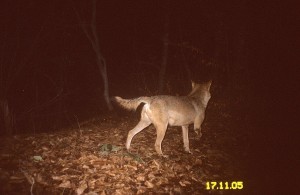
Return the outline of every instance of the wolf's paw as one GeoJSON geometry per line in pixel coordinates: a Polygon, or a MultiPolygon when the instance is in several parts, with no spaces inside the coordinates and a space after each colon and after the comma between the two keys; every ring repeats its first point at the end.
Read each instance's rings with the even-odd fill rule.
{"type": "Polygon", "coordinates": [[[131,150],[129,146],[128,149],[126,146],[127,153],[128,151],[130,154],[131,150]]]}
{"type": "Polygon", "coordinates": [[[201,130],[199,129],[195,129],[197,130],[194,130],[197,135],[197,138],[201,138],[202,136],[201,130]]]}
{"type": "Polygon", "coordinates": [[[154,157],[158,158],[165,159],[169,158],[169,155],[167,155],[155,153],[154,156],[154,157]]]}
{"type": "Polygon", "coordinates": [[[199,139],[200,138],[202,137],[202,133],[200,132],[198,135],[199,139]]]}
{"type": "Polygon", "coordinates": [[[190,154],[194,154],[189,150],[191,149],[185,149],[185,151],[184,149],[185,153],[190,154]]]}
{"type": "Polygon", "coordinates": [[[160,157],[167,158],[169,158],[169,155],[167,155],[161,154],[160,157]]]}
{"type": "Polygon", "coordinates": [[[186,153],[191,154],[193,154],[190,150],[188,151],[186,151],[186,153]]]}

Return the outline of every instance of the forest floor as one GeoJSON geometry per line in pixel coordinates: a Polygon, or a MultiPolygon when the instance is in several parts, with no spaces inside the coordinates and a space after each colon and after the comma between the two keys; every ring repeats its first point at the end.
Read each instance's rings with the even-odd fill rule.
{"type": "Polygon", "coordinates": [[[162,144],[163,153],[169,157],[159,157],[154,150],[156,135],[155,127],[151,126],[138,134],[132,140],[130,154],[124,147],[128,131],[138,123],[138,117],[131,115],[109,115],[83,122],[78,124],[78,128],[61,130],[56,132],[31,135],[19,135],[9,138],[0,138],[0,194],[87,194],[91,195],[98,194],[244,194],[247,187],[247,160],[249,144],[249,136],[243,126],[243,120],[228,111],[225,103],[219,102],[214,102],[209,105],[205,122],[202,127],[202,136],[200,140],[190,126],[190,147],[192,154],[184,153],[181,131],[181,127],[169,127],[162,144]],[[212,188],[213,182],[218,182],[214,190],[207,190],[207,181],[212,188]],[[222,190],[219,182],[224,182],[222,190]],[[243,182],[243,190],[240,184],[235,182],[243,182]],[[229,189],[225,189],[227,185],[229,189]]]}

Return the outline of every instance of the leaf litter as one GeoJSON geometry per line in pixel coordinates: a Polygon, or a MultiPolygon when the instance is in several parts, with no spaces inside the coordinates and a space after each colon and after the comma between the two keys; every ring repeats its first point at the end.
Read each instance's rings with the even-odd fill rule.
{"type": "Polygon", "coordinates": [[[93,120],[82,125],[80,130],[71,129],[54,133],[40,134],[33,136],[20,135],[9,138],[1,138],[0,165],[0,179],[1,185],[0,190],[1,194],[54,194],[153,194],[226,194],[226,191],[207,191],[204,184],[208,181],[229,181],[245,180],[244,175],[245,170],[239,154],[245,144],[239,143],[237,137],[242,135],[233,136],[237,131],[224,131],[224,126],[234,128],[234,125],[222,124],[229,120],[228,115],[223,113],[216,116],[209,115],[212,119],[206,121],[203,127],[203,135],[201,139],[197,138],[195,133],[190,128],[190,147],[193,154],[184,153],[180,127],[169,127],[162,145],[163,153],[169,156],[165,158],[157,155],[154,149],[154,144],[156,137],[156,131],[152,125],[135,136],[131,144],[131,149],[130,153],[124,147],[128,131],[137,123],[137,119],[124,117],[120,118],[108,117],[104,120],[93,120]],[[227,143],[231,147],[224,147],[227,143]],[[236,149],[232,145],[237,145],[236,149]]]}

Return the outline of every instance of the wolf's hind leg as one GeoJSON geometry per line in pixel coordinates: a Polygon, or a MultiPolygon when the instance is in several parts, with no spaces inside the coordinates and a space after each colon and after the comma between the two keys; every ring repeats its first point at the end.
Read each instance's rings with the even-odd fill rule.
{"type": "Polygon", "coordinates": [[[183,137],[184,149],[186,152],[191,153],[189,148],[189,144],[188,131],[188,125],[184,126],[182,126],[182,133],[183,137]]]}
{"type": "Polygon", "coordinates": [[[129,150],[132,139],[135,135],[150,125],[151,123],[150,119],[142,113],[141,119],[137,125],[131,130],[129,132],[127,138],[126,145],[126,149],[129,150]]]}

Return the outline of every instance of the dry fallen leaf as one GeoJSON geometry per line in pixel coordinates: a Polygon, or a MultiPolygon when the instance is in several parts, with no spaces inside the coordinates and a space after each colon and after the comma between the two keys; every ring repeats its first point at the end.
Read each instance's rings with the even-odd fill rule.
{"type": "MultiPolygon", "coordinates": [[[[210,129],[213,133],[204,133],[206,137],[199,142],[191,137],[190,147],[195,151],[193,155],[183,153],[181,131],[176,131],[176,127],[170,127],[171,131],[167,131],[163,146],[164,153],[169,155],[168,159],[157,156],[153,144],[156,138],[155,131],[153,127],[136,135],[132,144],[133,153],[128,154],[124,149],[127,133],[123,129],[129,129],[135,125],[134,121],[118,119],[118,122],[108,119],[100,124],[98,120],[86,127],[81,126],[81,134],[76,129],[64,132],[52,133],[11,140],[3,146],[8,149],[3,150],[3,155],[0,154],[0,167],[9,167],[9,171],[0,168],[1,181],[7,180],[14,185],[19,185],[26,180],[26,176],[18,170],[26,170],[30,183],[35,179],[36,185],[46,185],[49,190],[43,194],[60,194],[63,187],[71,194],[85,194],[89,195],[104,194],[205,194],[205,182],[226,178],[233,178],[241,172],[242,166],[237,166],[231,155],[222,150],[223,146],[214,141],[215,137],[229,136],[221,129],[213,130],[213,128],[204,126],[204,130],[210,129]],[[109,155],[105,156],[99,155],[99,147],[109,143],[109,155]],[[30,157],[37,155],[37,164],[30,157]],[[121,147],[119,151],[114,151],[113,146],[121,147]]],[[[239,139],[227,139],[235,142],[239,139]]],[[[225,138],[222,143],[228,144],[225,138]]],[[[0,137],[0,144],[4,143],[0,137]]],[[[32,188],[35,195],[35,189],[42,188],[32,188]]]]}
{"type": "Polygon", "coordinates": [[[76,189],[76,193],[79,195],[80,195],[84,192],[85,188],[86,190],[88,186],[87,185],[86,181],[82,181],[79,183],[79,187],[76,189]]]}
{"type": "Polygon", "coordinates": [[[38,173],[35,178],[37,183],[39,183],[45,185],[49,185],[48,182],[47,182],[42,174],[43,173],[38,173]]]}
{"type": "Polygon", "coordinates": [[[179,180],[179,184],[184,187],[186,186],[184,182],[180,181],[179,180]]]}
{"type": "Polygon", "coordinates": [[[137,178],[138,181],[145,181],[145,176],[143,175],[139,175],[137,178]]]}
{"type": "Polygon", "coordinates": [[[148,188],[153,188],[154,186],[154,184],[150,183],[152,182],[146,181],[145,184],[148,188]]]}
{"type": "Polygon", "coordinates": [[[65,188],[71,188],[71,182],[69,180],[65,180],[67,181],[63,181],[60,185],[59,183],[58,187],[65,188]]]}

